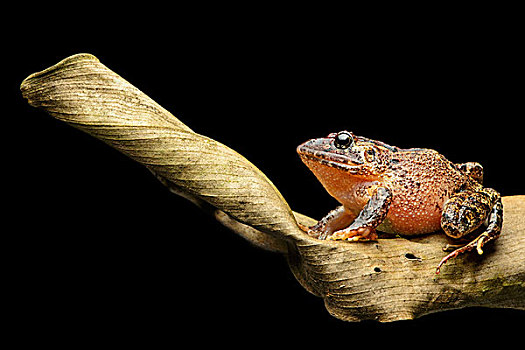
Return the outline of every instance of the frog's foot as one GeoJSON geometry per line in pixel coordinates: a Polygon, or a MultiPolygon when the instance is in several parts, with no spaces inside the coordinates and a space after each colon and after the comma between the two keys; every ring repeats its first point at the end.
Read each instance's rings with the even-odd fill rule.
{"type": "Polygon", "coordinates": [[[378,236],[375,229],[371,227],[361,227],[357,229],[345,229],[334,232],[333,234],[327,237],[327,239],[332,240],[344,240],[353,242],[354,241],[366,241],[377,240],[378,236]]]}
{"type": "Polygon", "coordinates": [[[466,245],[462,247],[455,250],[443,258],[438,265],[435,273],[439,274],[441,266],[451,259],[454,258],[460,254],[475,249],[479,255],[483,254],[483,246],[488,242],[494,240],[500,236],[503,218],[503,209],[500,199],[494,206],[489,216],[489,224],[487,230],[466,245]]]}
{"type": "MultiPolygon", "coordinates": [[[[456,257],[457,256],[462,253],[467,252],[471,250],[476,246],[471,243],[468,244],[460,248],[456,249],[451,253],[446,256],[441,260],[436,269],[436,274],[439,274],[442,266],[444,264],[449,260],[456,257]]],[[[448,246],[444,248],[449,248],[448,246]]]]}
{"type": "Polygon", "coordinates": [[[315,229],[315,226],[311,226],[311,227],[303,225],[299,223],[298,224],[299,228],[310,236],[315,238],[319,238],[323,233],[320,231],[315,229]]]}
{"type": "Polygon", "coordinates": [[[298,224],[299,228],[306,233],[311,237],[323,240],[328,238],[325,238],[330,235],[330,232],[327,232],[327,230],[323,230],[319,228],[319,225],[310,226],[306,226],[299,223],[298,224]]]}
{"type": "MultiPolygon", "coordinates": [[[[485,232],[472,241],[468,244],[453,251],[442,259],[438,265],[437,270],[436,268],[436,273],[439,274],[441,266],[451,259],[456,257],[460,254],[470,251],[476,248],[479,255],[483,254],[482,248],[490,236],[485,232]]],[[[452,247],[447,245],[444,249],[452,247]]]]}

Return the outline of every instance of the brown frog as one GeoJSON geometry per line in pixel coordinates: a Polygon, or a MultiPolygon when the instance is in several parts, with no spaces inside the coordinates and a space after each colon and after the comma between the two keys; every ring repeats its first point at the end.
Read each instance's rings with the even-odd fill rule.
{"type": "Polygon", "coordinates": [[[445,262],[461,253],[476,249],[479,254],[483,253],[483,246],[500,235],[503,218],[503,209],[500,194],[493,189],[482,187],[483,167],[477,163],[454,164],[434,150],[417,148],[403,149],[359,136],[347,131],[342,131],[325,137],[310,140],[300,145],[297,151],[302,160],[315,175],[329,193],[342,204],[313,226],[304,229],[311,235],[320,239],[355,241],[377,239],[376,227],[379,231],[402,235],[416,235],[442,230],[449,236],[456,239],[467,236],[487,221],[486,229],[467,244],[456,249],[442,259],[437,268],[437,274],[445,262]]]}

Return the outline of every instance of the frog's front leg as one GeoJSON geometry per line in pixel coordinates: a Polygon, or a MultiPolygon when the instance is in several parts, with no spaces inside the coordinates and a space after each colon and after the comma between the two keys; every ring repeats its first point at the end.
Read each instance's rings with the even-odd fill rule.
{"type": "Polygon", "coordinates": [[[326,238],[332,240],[347,240],[351,241],[366,240],[377,240],[377,235],[375,229],[382,223],[388,212],[388,210],[392,201],[392,193],[388,188],[382,187],[377,187],[373,193],[370,199],[350,226],[335,232],[326,238]]]}
{"type": "Polygon", "coordinates": [[[340,206],[335,209],[331,211],[324,217],[318,221],[316,225],[309,227],[302,227],[302,229],[312,236],[319,239],[325,239],[335,231],[348,226],[355,219],[355,215],[354,215],[343,206],[340,206]]]}
{"type": "Polygon", "coordinates": [[[443,258],[439,264],[436,272],[439,273],[440,268],[443,264],[461,253],[476,249],[479,255],[483,253],[482,247],[488,242],[499,237],[501,231],[503,219],[503,208],[500,194],[495,190],[488,188],[483,188],[475,192],[469,191],[461,192],[448,200],[445,204],[441,221],[441,225],[446,234],[453,238],[460,238],[470,233],[479,227],[485,220],[488,216],[488,225],[485,231],[469,243],[462,247],[455,250],[451,253],[443,258]]]}

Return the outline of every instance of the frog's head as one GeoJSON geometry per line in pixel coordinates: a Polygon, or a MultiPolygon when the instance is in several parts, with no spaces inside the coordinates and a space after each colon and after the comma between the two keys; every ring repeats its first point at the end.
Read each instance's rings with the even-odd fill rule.
{"type": "Polygon", "coordinates": [[[397,148],[384,144],[384,143],[357,136],[348,131],[342,131],[337,133],[331,133],[327,137],[312,139],[298,146],[297,151],[302,160],[321,181],[327,176],[334,176],[327,174],[342,173],[349,175],[360,176],[369,178],[378,177],[385,172],[392,158],[392,152],[396,152],[397,148]],[[331,168],[330,172],[327,168],[331,168]]]}

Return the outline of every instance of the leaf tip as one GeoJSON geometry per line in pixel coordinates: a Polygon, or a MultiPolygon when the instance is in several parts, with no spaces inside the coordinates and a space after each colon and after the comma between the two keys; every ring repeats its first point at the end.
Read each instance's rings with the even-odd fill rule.
{"type": "Polygon", "coordinates": [[[39,72],[31,74],[23,80],[20,86],[20,91],[22,92],[22,96],[31,104],[30,93],[35,82],[40,78],[45,75],[69,65],[74,64],[81,62],[99,62],[98,58],[92,54],[86,53],[79,53],[68,57],[62,60],[56,64],[39,72]]]}

